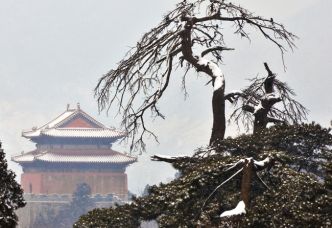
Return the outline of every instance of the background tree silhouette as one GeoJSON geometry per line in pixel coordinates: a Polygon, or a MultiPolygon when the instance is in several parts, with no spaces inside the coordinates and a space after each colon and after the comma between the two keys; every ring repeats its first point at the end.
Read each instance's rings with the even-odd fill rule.
{"type": "Polygon", "coordinates": [[[58,212],[54,208],[52,209],[49,208],[41,213],[41,214],[37,216],[36,220],[34,222],[33,227],[40,228],[48,227],[49,228],[65,228],[72,227],[75,222],[82,215],[87,213],[87,212],[96,206],[91,198],[91,189],[89,185],[85,183],[80,183],[82,184],[78,184],[76,189],[72,196],[72,200],[71,200],[70,204],[61,206],[58,212]]]}
{"type": "Polygon", "coordinates": [[[6,162],[4,150],[2,149],[2,145],[0,141],[0,227],[16,227],[18,219],[17,215],[15,214],[15,210],[25,206],[25,202],[23,198],[23,191],[20,185],[16,182],[15,178],[16,176],[14,172],[8,169],[7,160],[6,162]]]}
{"type": "Polygon", "coordinates": [[[80,183],[82,184],[78,184],[76,189],[72,196],[72,200],[70,204],[66,206],[61,210],[59,212],[55,219],[54,223],[55,227],[71,227],[80,216],[86,213],[94,207],[94,204],[91,199],[91,189],[89,185],[85,183],[80,183]]]}

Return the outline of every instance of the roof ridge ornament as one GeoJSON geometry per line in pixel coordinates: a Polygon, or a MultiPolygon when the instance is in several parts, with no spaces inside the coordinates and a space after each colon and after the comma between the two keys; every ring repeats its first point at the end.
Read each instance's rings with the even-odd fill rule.
{"type": "Polygon", "coordinates": [[[70,108],[70,104],[68,102],[67,106],[67,110],[68,112],[70,108]]]}
{"type": "Polygon", "coordinates": [[[80,104],[81,103],[77,102],[77,110],[80,110],[80,104]]]}

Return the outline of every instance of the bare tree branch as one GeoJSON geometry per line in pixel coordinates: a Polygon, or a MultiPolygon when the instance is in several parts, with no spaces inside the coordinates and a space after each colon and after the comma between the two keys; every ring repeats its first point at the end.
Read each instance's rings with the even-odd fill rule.
{"type": "Polygon", "coordinates": [[[240,96],[244,96],[243,92],[241,91],[235,91],[231,92],[225,95],[225,100],[227,100],[231,103],[235,102],[233,101],[239,98],[240,96]]]}
{"type": "Polygon", "coordinates": [[[228,48],[220,46],[215,47],[209,48],[205,50],[201,53],[201,57],[203,57],[209,53],[212,52],[220,51],[231,50],[236,50],[233,48],[228,48]]]}
{"type": "MultiPolygon", "coordinates": [[[[157,140],[156,134],[149,130],[145,121],[148,114],[153,118],[164,117],[157,105],[168,86],[173,71],[178,68],[183,68],[186,76],[190,69],[205,73],[211,79],[214,87],[216,81],[223,82],[218,65],[222,62],[222,51],[231,49],[226,47],[222,30],[227,23],[233,25],[235,35],[250,39],[251,27],[278,47],[283,55],[287,47],[293,49],[296,36],[286,30],[282,24],[255,15],[242,7],[223,1],[191,0],[183,0],[175,6],[173,10],[167,13],[159,24],[143,35],[135,47],[131,48],[117,66],[99,79],[95,92],[100,110],[108,110],[112,107],[117,107],[117,113],[122,116],[122,126],[128,133],[133,149],[145,150],[144,138],[151,136],[157,140]],[[202,52],[196,55],[193,50],[202,52]]],[[[222,116],[225,112],[223,108],[214,114],[214,119],[218,128],[216,135],[212,133],[211,138],[223,138],[225,127],[225,122],[222,116]]],[[[219,105],[224,106],[224,87],[220,87],[218,99],[219,105]]],[[[185,94],[185,75],[182,83],[185,94]]],[[[227,100],[231,101],[235,98],[228,96],[227,100]]],[[[290,105],[289,109],[298,109],[290,105]]]]}

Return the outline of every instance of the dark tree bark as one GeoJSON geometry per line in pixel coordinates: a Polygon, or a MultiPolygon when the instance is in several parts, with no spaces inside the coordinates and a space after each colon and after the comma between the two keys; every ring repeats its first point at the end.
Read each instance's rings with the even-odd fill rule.
{"type": "Polygon", "coordinates": [[[241,196],[246,208],[249,208],[250,204],[250,195],[251,189],[252,179],[254,172],[254,161],[251,157],[251,159],[245,159],[245,161],[243,167],[243,172],[241,184],[241,196]]]}
{"type": "Polygon", "coordinates": [[[216,89],[213,93],[212,103],[213,115],[213,122],[212,133],[210,139],[210,145],[214,145],[216,143],[220,140],[224,139],[225,132],[226,128],[225,107],[225,103],[224,88],[216,89]]]}
{"type": "MultiPolygon", "coordinates": [[[[214,90],[212,100],[213,120],[212,133],[210,139],[210,145],[213,145],[224,138],[226,128],[225,107],[225,86],[224,77],[221,71],[217,65],[209,60],[203,59],[203,56],[213,49],[206,50],[201,53],[201,57],[197,57],[193,56],[192,43],[192,39],[191,35],[194,24],[198,22],[197,18],[187,16],[183,16],[182,20],[186,22],[184,29],[181,33],[181,39],[183,59],[184,59],[194,66],[198,72],[203,72],[210,76],[213,82],[214,90]]],[[[217,50],[229,50],[231,49],[221,47],[217,50]]]]}
{"type": "Polygon", "coordinates": [[[268,74],[264,82],[264,86],[265,94],[261,99],[260,101],[260,105],[255,109],[254,114],[255,118],[254,123],[254,134],[255,134],[265,129],[267,125],[272,119],[268,117],[268,113],[269,113],[273,105],[277,103],[278,102],[282,101],[282,99],[274,94],[273,95],[274,89],[274,85],[275,75],[269,68],[267,64],[268,63],[264,63],[265,69],[267,70],[268,74]]]}
{"type": "Polygon", "coordinates": [[[271,113],[271,108],[277,103],[281,101],[282,101],[282,99],[274,93],[274,87],[275,79],[276,75],[270,70],[266,62],[264,64],[266,71],[267,69],[268,75],[264,80],[263,84],[264,88],[264,93],[258,100],[256,106],[248,105],[248,104],[243,106],[242,108],[244,111],[252,113],[254,116],[254,118],[253,133],[256,134],[265,129],[268,123],[273,122],[273,123],[282,122],[284,122],[275,118],[269,117],[269,113],[271,113]]]}

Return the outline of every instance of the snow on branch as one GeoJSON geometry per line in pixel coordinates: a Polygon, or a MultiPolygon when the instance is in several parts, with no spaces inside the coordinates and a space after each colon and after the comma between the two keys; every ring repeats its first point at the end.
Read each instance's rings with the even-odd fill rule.
{"type": "Polygon", "coordinates": [[[163,155],[155,154],[157,155],[153,155],[150,157],[152,161],[162,161],[166,162],[171,163],[182,158],[188,158],[188,156],[183,155],[182,157],[181,155],[175,156],[163,155]]]}
{"type": "Polygon", "coordinates": [[[224,77],[223,73],[218,65],[209,60],[205,59],[201,57],[198,61],[197,64],[202,65],[200,66],[206,67],[211,71],[212,75],[211,75],[214,81],[214,91],[215,91],[221,88],[224,88],[224,77]]]}
{"type": "Polygon", "coordinates": [[[234,169],[240,166],[244,166],[243,165],[245,161],[245,159],[241,159],[235,163],[228,164],[225,166],[229,167],[224,170],[225,172],[226,170],[226,172],[234,169]]]}
{"type": "Polygon", "coordinates": [[[254,160],[254,165],[257,167],[263,168],[272,161],[271,157],[267,157],[263,160],[259,161],[254,160]]]}
{"type": "Polygon", "coordinates": [[[237,100],[240,96],[244,96],[243,92],[239,90],[234,90],[226,94],[225,95],[225,100],[227,100],[232,103],[235,101],[233,100],[237,100]]]}

